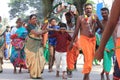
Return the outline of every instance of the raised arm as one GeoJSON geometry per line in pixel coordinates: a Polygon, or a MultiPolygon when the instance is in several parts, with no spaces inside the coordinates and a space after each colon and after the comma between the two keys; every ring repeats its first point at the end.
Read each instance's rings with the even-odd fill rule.
{"type": "Polygon", "coordinates": [[[49,30],[43,30],[39,32],[34,31],[36,30],[31,30],[31,33],[35,35],[35,36],[39,36],[47,32],[49,30]]]}
{"type": "Polygon", "coordinates": [[[104,27],[98,18],[97,14],[96,16],[95,14],[96,19],[96,23],[97,25],[96,32],[99,27],[103,32],[104,27]]]}
{"type": "Polygon", "coordinates": [[[78,34],[79,28],[80,30],[81,22],[81,16],[79,16],[77,20],[77,22],[75,30],[70,44],[69,49],[71,49],[74,41],[75,39],[78,34]]]}

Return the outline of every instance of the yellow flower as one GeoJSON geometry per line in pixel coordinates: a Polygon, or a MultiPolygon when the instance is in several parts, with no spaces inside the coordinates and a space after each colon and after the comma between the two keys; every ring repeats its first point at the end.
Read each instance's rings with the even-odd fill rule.
{"type": "Polygon", "coordinates": [[[86,15],[84,15],[86,23],[88,20],[88,16],[86,15]]]}
{"type": "Polygon", "coordinates": [[[48,22],[47,18],[44,22],[44,23],[48,23],[48,22]]]}
{"type": "Polygon", "coordinates": [[[92,16],[92,19],[95,20],[95,18],[96,17],[92,16]]]}
{"type": "Polygon", "coordinates": [[[86,14],[85,17],[86,18],[88,18],[86,14]]]}
{"type": "Polygon", "coordinates": [[[95,16],[92,16],[93,23],[94,22],[96,22],[95,16]]]}

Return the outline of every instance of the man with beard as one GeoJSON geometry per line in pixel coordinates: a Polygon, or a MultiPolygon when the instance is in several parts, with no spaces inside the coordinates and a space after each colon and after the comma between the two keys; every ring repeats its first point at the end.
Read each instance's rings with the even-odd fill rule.
{"type": "Polygon", "coordinates": [[[91,71],[92,67],[92,63],[94,58],[95,47],[96,43],[95,32],[98,27],[100,27],[102,30],[102,26],[98,18],[95,14],[92,13],[93,8],[92,4],[88,3],[86,4],[85,4],[84,8],[85,14],[78,17],[77,22],[76,28],[74,33],[73,38],[72,40],[69,48],[71,49],[74,41],[76,37],[78,34],[79,28],[80,30],[80,37],[78,41],[79,45],[78,49],[80,50],[81,49],[83,53],[84,57],[84,64],[82,74],[83,72],[84,76],[83,80],[89,80],[89,75],[91,71]]]}

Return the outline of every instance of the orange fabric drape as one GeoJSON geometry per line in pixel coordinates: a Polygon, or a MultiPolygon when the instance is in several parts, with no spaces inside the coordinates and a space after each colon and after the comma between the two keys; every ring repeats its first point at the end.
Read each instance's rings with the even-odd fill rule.
{"type": "Polygon", "coordinates": [[[76,40],[71,50],[69,50],[69,48],[70,42],[68,40],[67,44],[68,46],[67,53],[67,69],[70,70],[74,70],[74,65],[78,57],[80,48],[79,47],[79,41],[77,36],[76,39],[76,40]]]}
{"type": "MultiPolygon", "coordinates": [[[[70,70],[74,70],[74,65],[76,61],[79,54],[79,51],[76,45],[73,45],[72,49],[70,51],[68,48],[67,52],[67,69],[70,70]]],[[[68,43],[68,47],[69,47],[69,41],[68,43]]]]}
{"type": "Polygon", "coordinates": [[[45,48],[48,38],[48,33],[44,33],[46,34],[43,34],[43,44],[45,48]]]}
{"type": "Polygon", "coordinates": [[[117,38],[116,42],[116,46],[115,55],[116,53],[117,61],[120,69],[120,48],[116,48],[120,46],[120,38],[117,38]]]}
{"type": "Polygon", "coordinates": [[[87,74],[85,73],[90,73],[90,72],[92,68],[92,63],[94,58],[95,48],[96,42],[96,38],[95,37],[91,38],[87,37],[83,35],[81,35],[79,40],[80,46],[80,47],[82,50],[84,57],[84,64],[82,73],[87,74]]]}

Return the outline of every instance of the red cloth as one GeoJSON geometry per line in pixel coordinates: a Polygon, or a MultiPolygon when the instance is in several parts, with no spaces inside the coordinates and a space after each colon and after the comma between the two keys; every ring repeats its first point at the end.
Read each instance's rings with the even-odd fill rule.
{"type": "Polygon", "coordinates": [[[55,49],[56,51],[61,52],[67,52],[67,43],[68,39],[70,42],[72,38],[71,37],[67,32],[63,33],[59,32],[56,31],[55,33],[48,37],[56,37],[57,41],[57,43],[55,49]]]}
{"type": "Polygon", "coordinates": [[[12,34],[10,38],[13,39],[17,38],[19,36],[17,34],[13,34],[13,36],[12,34]]]}
{"type": "Polygon", "coordinates": [[[23,49],[24,45],[24,41],[22,39],[16,38],[18,39],[13,39],[11,43],[12,45],[13,46],[17,49],[21,49],[19,50],[23,49]]]}

